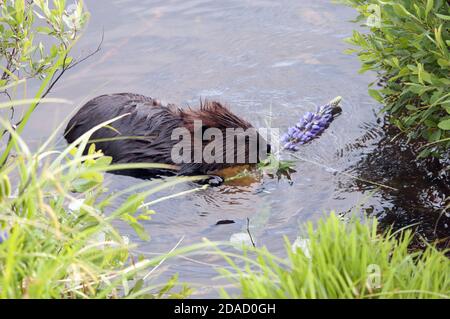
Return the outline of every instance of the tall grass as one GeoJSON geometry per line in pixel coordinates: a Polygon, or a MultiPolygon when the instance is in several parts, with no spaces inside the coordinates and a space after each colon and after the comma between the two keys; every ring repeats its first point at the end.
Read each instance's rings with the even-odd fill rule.
{"type": "Polygon", "coordinates": [[[161,297],[173,294],[179,297],[186,296],[190,291],[185,288],[173,293],[176,278],[156,287],[149,283],[160,263],[169,256],[163,255],[149,260],[132,252],[135,244],[120,235],[113,225],[117,222],[128,223],[143,241],[150,237],[141,223],[149,219],[154,212],[148,208],[154,203],[201,189],[197,188],[144,203],[148,196],[179,183],[199,180],[203,177],[172,178],[144,182],[114,194],[108,193],[104,181],[104,173],[109,171],[139,168],[174,168],[164,164],[121,164],[111,165],[111,158],[104,155],[92,145],[85,151],[90,137],[95,130],[116,120],[108,121],[92,129],[66,148],[59,150],[52,148],[61,126],[35,151],[31,151],[21,135],[38,105],[42,103],[68,103],[64,100],[45,97],[67,71],[96,53],[100,48],[87,56],[77,60],[70,56],[71,50],[79,38],[89,16],[81,0],[72,5],[63,0],[42,1],[6,0],[1,7],[0,34],[3,40],[0,46],[1,71],[0,80],[1,111],[11,109],[11,119],[0,117],[0,134],[3,138],[0,156],[0,298],[68,298],[161,297]],[[41,81],[32,98],[28,98],[26,91],[27,80],[32,78],[41,81]],[[25,108],[16,124],[12,123],[18,107],[25,108]],[[113,209],[111,203],[118,203],[119,198],[128,194],[128,198],[113,209]],[[24,97],[20,99],[18,87],[24,85],[24,97]]]}
{"type": "MultiPolygon", "coordinates": [[[[1,120],[1,125],[9,131],[13,151],[8,161],[0,170],[0,231],[2,235],[0,241],[0,298],[92,298],[131,297],[135,294],[148,297],[166,296],[174,285],[174,280],[169,281],[160,291],[157,287],[145,286],[142,278],[166,256],[145,259],[132,253],[134,245],[115,230],[113,222],[120,221],[129,224],[144,241],[149,238],[141,222],[149,219],[153,211],[147,209],[144,200],[150,195],[179,183],[198,180],[198,177],[180,177],[144,182],[128,190],[129,197],[115,209],[108,208],[120,195],[127,194],[127,189],[115,194],[107,194],[103,179],[104,172],[119,169],[154,167],[167,168],[164,164],[110,165],[111,158],[105,156],[92,145],[86,155],[83,151],[92,133],[101,126],[95,127],[66,148],[59,151],[49,148],[56,133],[36,152],[31,152],[26,144],[8,122],[1,120]]],[[[186,296],[189,291],[183,287],[175,296],[186,296]]],[[[114,119],[102,125],[110,124],[114,119]]]]}
{"type": "MultiPolygon", "coordinates": [[[[376,219],[366,224],[357,221],[347,224],[341,221],[334,213],[327,218],[319,221],[316,230],[310,222],[307,228],[307,239],[299,240],[293,245],[286,240],[287,259],[282,259],[272,254],[265,248],[246,247],[243,256],[219,251],[230,264],[233,269],[222,269],[220,273],[241,289],[240,298],[355,298],[359,299],[374,298],[450,298],[450,260],[441,252],[430,246],[424,251],[410,252],[408,248],[413,234],[408,230],[395,234],[390,232],[378,234],[376,219]]],[[[229,294],[226,290],[221,290],[224,297],[236,297],[229,294]]]]}

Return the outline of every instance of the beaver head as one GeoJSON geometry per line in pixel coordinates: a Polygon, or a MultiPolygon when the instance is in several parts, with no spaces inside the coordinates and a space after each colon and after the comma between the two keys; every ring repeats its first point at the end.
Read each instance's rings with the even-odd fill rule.
{"type": "MultiPolygon", "coordinates": [[[[216,101],[205,101],[200,103],[200,107],[197,109],[178,110],[183,122],[183,128],[189,132],[189,136],[183,136],[185,140],[175,145],[172,153],[174,156],[173,161],[180,165],[180,174],[202,173],[207,174],[218,174],[219,171],[230,166],[255,164],[266,158],[271,148],[264,137],[248,122],[239,117],[230,111],[229,108],[216,101]],[[182,148],[189,143],[191,147],[187,154],[181,154],[182,148]]],[[[175,132],[171,137],[176,137],[178,133],[175,132]]]]}

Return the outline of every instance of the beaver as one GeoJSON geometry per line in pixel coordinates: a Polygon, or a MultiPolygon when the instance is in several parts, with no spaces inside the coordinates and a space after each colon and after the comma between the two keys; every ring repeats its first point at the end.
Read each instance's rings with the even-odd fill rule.
{"type": "Polygon", "coordinates": [[[133,93],[117,93],[98,96],[84,104],[70,120],[63,135],[70,144],[93,127],[122,115],[122,117],[94,132],[90,138],[89,143],[95,143],[97,148],[102,150],[105,155],[112,156],[112,163],[160,163],[174,165],[177,170],[157,169],[132,169],[118,171],[114,173],[143,178],[150,178],[165,175],[209,175],[214,184],[223,182],[219,171],[238,165],[253,165],[265,158],[270,152],[270,144],[258,133],[254,134],[255,130],[251,124],[231,112],[228,107],[216,101],[200,101],[200,107],[196,109],[190,108],[183,109],[173,104],[166,104],[155,98],[133,93]],[[214,160],[202,157],[206,151],[212,156],[214,160]],[[190,133],[181,143],[179,138],[184,133],[190,133]],[[228,134],[231,128],[232,134],[228,134]]]}

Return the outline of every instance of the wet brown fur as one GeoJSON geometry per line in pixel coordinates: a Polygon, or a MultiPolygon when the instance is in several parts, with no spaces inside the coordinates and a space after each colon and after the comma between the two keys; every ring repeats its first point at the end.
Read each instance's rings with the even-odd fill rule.
{"type": "MultiPolygon", "coordinates": [[[[66,127],[65,134],[66,140],[70,143],[95,126],[121,115],[128,114],[109,125],[114,129],[104,127],[93,133],[90,140],[102,140],[96,143],[97,148],[102,150],[105,154],[112,157],[114,163],[157,163],[174,164],[171,158],[172,147],[180,141],[171,140],[172,131],[179,127],[186,127],[194,137],[194,121],[202,120],[202,131],[208,128],[219,128],[225,137],[226,128],[241,128],[245,130],[252,127],[251,124],[232,113],[227,107],[216,101],[202,101],[198,109],[190,108],[182,109],[172,104],[165,105],[158,100],[141,95],[129,93],[121,93],[100,96],[89,101],[75,114],[66,127]],[[104,141],[106,139],[113,139],[118,137],[131,137],[125,139],[104,141]]],[[[237,165],[222,163],[203,163],[182,163],[177,165],[179,174],[185,175],[204,174],[213,174],[225,168],[237,165]]],[[[118,173],[129,175],[144,177],[171,173],[164,170],[126,170],[118,173]]],[[[245,154],[245,163],[249,163],[249,155],[245,154]]],[[[210,141],[202,141],[203,148],[210,141]]],[[[248,153],[248,145],[245,149],[248,153]]],[[[225,141],[224,148],[226,143],[231,141],[225,141]]]]}

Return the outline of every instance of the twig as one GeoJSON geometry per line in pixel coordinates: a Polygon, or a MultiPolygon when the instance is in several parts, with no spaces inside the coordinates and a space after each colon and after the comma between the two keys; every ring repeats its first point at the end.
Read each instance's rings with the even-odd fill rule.
{"type": "MultiPolygon", "coordinates": [[[[42,95],[39,99],[45,98],[50,92],[58,81],[59,81],[66,71],[70,69],[91,57],[100,51],[104,38],[104,29],[102,33],[102,38],[96,50],[92,52],[88,55],[80,60],[76,62],[72,62],[67,65],[66,64],[68,56],[68,52],[66,51],[64,58],[62,67],[58,75],[54,79],[52,78],[50,84],[47,89],[42,95]]],[[[19,127],[24,119],[23,117],[13,126],[14,127],[19,127]]],[[[0,166],[3,166],[7,161],[9,157],[9,154],[7,154],[5,159],[4,159],[3,163],[0,163],[0,166]]],[[[37,108],[39,104],[39,100],[34,106],[33,111],[37,108]]],[[[9,136],[7,146],[11,141],[11,136],[9,136]]],[[[3,136],[6,131],[4,131],[2,135],[3,136]]],[[[5,91],[6,95],[8,93],[5,91]]]]}
{"type": "Polygon", "coordinates": [[[165,261],[168,257],[181,243],[184,239],[184,234],[177,243],[166,255],[153,269],[142,278],[144,281],[165,261]]]}
{"type": "Polygon", "coordinates": [[[102,31],[102,35],[101,40],[96,50],[95,50],[83,58],[73,63],[69,66],[68,66],[66,70],[69,70],[81,63],[87,60],[91,57],[98,53],[100,50],[101,52],[101,47],[104,41],[104,28],[102,31]]]}
{"type": "Polygon", "coordinates": [[[384,188],[387,188],[396,191],[398,191],[398,189],[390,186],[379,183],[372,181],[360,178],[345,172],[341,172],[336,169],[326,165],[307,159],[302,157],[295,154],[291,154],[291,156],[309,163],[311,163],[315,165],[329,169],[330,169],[338,174],[342,175],[367,183],[384,188]]]}
{"type": "MultiPolygon", "coordinates": [[[[450,204],[449,204],[445,207],[444,207],[442,211],[439,215],[438,219],[436,221],[433,233],[436,237],[438,225],[443,215],[445,215],[448,208],[450,208],[450,204]]],[[[450,197],[448,197],[444,200],[448,200],[450,197]]]]}
{"type": "Polygon", "coordinates": [[[207,189],[210,186],[208,185],[207,184],[197,188],[191,189],[174,194],[173,194],[163,197],[157,199],[143,204],[138,207],[140,208],[145,208],[147,207],[163,201],[181,196],[183,196],[187,194],[207,189]]]}
{"type": "Polygon", "coordinates": [[[247,218],[247,232],[251,240],[251,242],[254,248],[255,247],[256,249],[256,246],[250,231],[249,227],[249,223],[250,221],[248,217],[247,218]]]}

